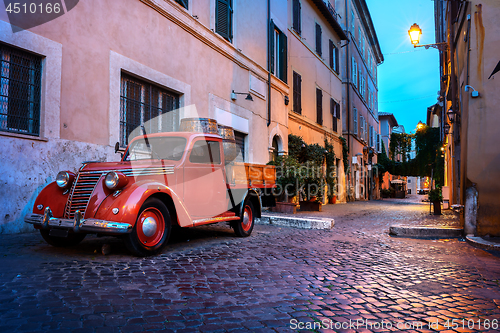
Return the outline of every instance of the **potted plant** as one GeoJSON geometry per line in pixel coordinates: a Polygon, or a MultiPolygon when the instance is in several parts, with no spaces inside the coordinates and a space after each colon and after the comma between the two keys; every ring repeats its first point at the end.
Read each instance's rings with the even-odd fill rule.
{"type": "Polygon", "coordinates": [[[301,188],[303,201],[300,202],[301,210],[316,211],[321,211],[321,206],[323,201],[324,193],[324,187],[325,185],[323,173],[321,166],[317,163],[311,162],[307,162],[301,169],[301,174],[303,181],[303,185],[301,188]]]}
{"type": "Polygon", "coordinates": [[[299,188],[302,182],[302,178],[300,174],[299,169],[301,166],[295,158],[291,156],[286,155],[282,156],[279,156],[276,161],[269,162],[268,164],[276,166],[276,171],[278,190],[277,197],[278,201],[274,210],[283,213],[295,213],[297,204],[295,199],[298,194],[299,188]]]}
{"type": "Polygon", "coordinates": [[[441,215],[441,203],[443,200],[441,189],[440,187],[436,187],[436,188],[429,191],[428,197],[429,201],[433,203],[434,215],[441,215]]]}

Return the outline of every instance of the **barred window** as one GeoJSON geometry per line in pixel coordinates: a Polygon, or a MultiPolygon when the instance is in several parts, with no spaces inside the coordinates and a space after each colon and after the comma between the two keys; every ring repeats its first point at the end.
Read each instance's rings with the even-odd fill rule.
{"type": "Polygon", "coordinates": [[[179,96],[159,87],[126,74],[122,74],[121,80],[120,107],[120,145],[123,147],[127,145],[129,137],[135,129],[135,132],[141,125],[145,125],[146,133],[168,132],[177,131],[179,122],[179,113],[171,111],[178,109],[179,105],[179,96]],[[165,114],[168,116],[158,117],[165,114]]]}
{"type": "Polygon", "coordinates": [[[4,44],[0,44],[0,131],[25,134],[36,136],[40,136],[40,115],[41,93],[42,57],[34,55],[19,49],[8,46],[4,44]]]}

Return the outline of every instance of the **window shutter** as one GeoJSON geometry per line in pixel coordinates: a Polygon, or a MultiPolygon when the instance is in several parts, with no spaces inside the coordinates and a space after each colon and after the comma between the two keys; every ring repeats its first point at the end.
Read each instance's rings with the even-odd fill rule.
{"type": "Polygon", "coordinates": [[[271,73],[275,73],[274,65],[275,61],[274,56],[275,58],[275,51],[274,40],[275,28],[273,20],[271,20],[270,22],[270,26],[269,45],[269,49],[270,63],[271,67],[270,69],[271,73]]]}
{"type": "Polygon", "coordinates": [[[353,110],[353,133],[357,135],[358,133],[358,115],[357,110],[355,107],[353,110]]]}
{"type": "Polygon", "coordinates": [[[301,114],[301,76],[295,72],[293,72],[293,111],[299,114],[301,114]]]}
{"type": "Polygon", "coordinates": [[[319,56],[322,56],[322,47],[321,42],[322,32],[321,27],[317,22],[316,25],[316,51],[319,56]]]}
{"type": "Polygon", "coordinates": [[[339,51],[337,47],[336,46],[334,50],[335,54],[335,62],[334,67],[335,67],[334,69],[337,73],[338,75],[339,71],[339,51]]]}
{"type": "Polygon", "coordinates": [[[300,36],[301,32],[301,5],[299,0],[294,0],[293,3],[293,28],[300,36]]]}
{"type": "Polygon", "coordinates": [[[321,125],[323,124],[323,119],[322,100],[322,90],[318,88],[316,89],[317,105],[317,123],[321,125]]]}
{"type": "Polygon", "coordinates": [[[188,9],[188,0],[174,0],[186,9],[188,9]]]}
{"type": "Polygon", "coordinates": [[[334,50],[334,44],[332,40],[329,40],[329,60],[330,68],[333,69],[334,69],[334,55],[335,57],[334,50]]]}
{"type": "Polygon", "coordinates": [[[341,115],[340,104],[338,103],[336,103],[336,113],[337,119],[341,120],[339,119],[341,119],[341,115]]]}
{"type": "Polygon", "coordinates": [[[332,126],[332,130],[336,132],[338,131],[337,127],[337,123],[338,117],[336,113],[337,112],[338,112],[336,107],[337,103],[335,102],[333,98],[330,101],[330,110],[332,115],[333,121],[332,126]]]}
{"type": "Polygon", "coordinates": [[[216,33],[220,34],[221,36],[229,41],[232,41],[232,0],[216,0],[216,23],[215,27],[216,33]]]}
{"type": "Polygon", "coordinates": [[[280,33],[280,48],[281,46],[280,53],[280,67],[281,78],[280,78],[283,82],[287,83],[287,37],[284,33],[280,33]]]}

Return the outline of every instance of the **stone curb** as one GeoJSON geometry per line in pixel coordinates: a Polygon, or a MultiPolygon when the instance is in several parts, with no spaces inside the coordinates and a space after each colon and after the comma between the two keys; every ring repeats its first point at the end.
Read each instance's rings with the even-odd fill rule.
{"type": "Polygon", "coordinates": [[[262,214],[262,218],[256,218],[255,221],[257,224],[270,225],[274,225],[278,226],[298,228],[303,229],[332,229],[335,223],[333,219],[329,218],[302,218],[286,216],[278,216],[274,215],[262,214]]]}
{"type": "Polygon", "coordinates": [[[478,248],[485,250],[496,251],[500,251],[500,244],[486,240],[480,237],[472,236],[466,236],[466,241],[471,245],[478,248]]]}
{"type": "Polygon", "coordinates": [[[416,238],[457,238],[463,236],[463,228],[451,227],[427,226],[413,226],[398,225],[394,226],[391,226],[389,230],[389,234],[394,236],[416,238]]]}

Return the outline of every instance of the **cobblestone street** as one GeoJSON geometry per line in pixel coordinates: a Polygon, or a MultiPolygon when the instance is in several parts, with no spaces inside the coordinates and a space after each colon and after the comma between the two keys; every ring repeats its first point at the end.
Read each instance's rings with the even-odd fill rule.
{"type": "Polygon", "coordinates": [[[0,235],[0,332],[139,332],[143,331],[208,332],[287,332],[301,330],[323,332],[370,332],[389,331],[422,332],[432,331],[451,332],[499,331],[500,309],[500,255],[476,249],[459,239],[441,240],[395,238],[388,235],[389,226],[396,223],[420,225],[438,223],[453,225],[458,222],[451,212],[437,218],[429,214],[429,206],[420,202],[417,197],[413,200],[390,200],[329,205],[321,212],[312,215],[333,216],[336,226],[330,230],[306,230],[257,225],[250,238],[236,238],[232,230],[224,224],[177,231],[170,243],[159,256],[141,259],[129,255],[121,241],[113,238],[88,237],[79,246],[68,249],[55,248],[46,244],[39,234],[0,235]],[[100,250],[104,244],[110,245],[111,254],[103,255],[100,250]]]}

